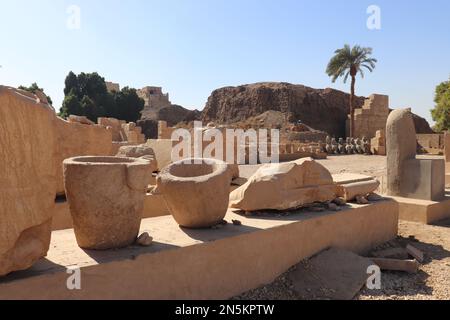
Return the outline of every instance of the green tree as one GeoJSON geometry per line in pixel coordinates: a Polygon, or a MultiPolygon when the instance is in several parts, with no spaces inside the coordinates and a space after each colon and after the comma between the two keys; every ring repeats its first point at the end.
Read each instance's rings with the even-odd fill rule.
{"type": "Polygon", "coordinates": [[[122,120],[129,122],[137,122],[141,116],[141,112],[144,107],[145,101],[139,97],[135,89],[127,87],[125,87],[119,92],[113,92],[117,109],[117,117],[122,120]]]}
{"type": "Polygon", "coordinates": [[[85,116],[96,123],[98,117],[102,117],[107,116],[130,122],[136,122],[140,117],[140,112],[143,108],[144,104],[144,100],[140,99],[137,94],[135,89],[127,87],[118,92],[108,92],[105,79],[97,73],[81,73],[77,75],[71,71],[67,76],[65,80],[65,99],[61,111],[61,116],[66,117],[71,114],[85,116]]]}
{"type": "MultiPolygon", "coordinates": [[[[28,87],[22,86],[20,86],[19,89],[34,93],[36,93],[36,91],[40,91],[45,94],[44,89],[40,88],[35,81],[34,83],[30,84],[32,85],[28,87]]],[[[52,105],[53,103],[51,97],[47,95],[45,95],[47,99],[49,104],[52,105]]]]}
{"type": "Polygon", "coordinates": [[[435,94],[435,98],[434,100],[436,104],[434,109],[431,110],[432,118],[436,123],[434,129],[439,132],[445,131],[446,130],[450,130],[450,80],[441,83],[436,87],[435,94]]]}
{"type": "Polygon", "coordinates": [[[60,113],[60,117],[66,118],[70,115],[77,115],[79,116],[84,115],[81,106],[80,102],[74,88],[65,96],[60,113]]]}
{"type": "Polygon", "coordinates": [[[337,79],[337,78],[344,77],[344,82],[345,84],[349,76],[351,77],[350,109],[350,136],[354,137],[354,106],[355,90],[356,76],[359,72],[363,79],[364,75],[363,67],[371,72],[372,72],[375,67],[377,60],[370,57],[372,53],[372,48],[361,47],[357,45],[352,48],[347,43],[343,48],[336,50],[327,67],[326,72],[332,79],[333,84],[337,79]]]}

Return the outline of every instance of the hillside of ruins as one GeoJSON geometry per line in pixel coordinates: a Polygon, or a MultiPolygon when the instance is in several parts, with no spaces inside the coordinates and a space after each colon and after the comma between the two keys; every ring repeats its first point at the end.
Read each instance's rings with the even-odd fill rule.
{"type": "Polygon", "coordinates": [[[4,2],[7,13],[0,20],[0,29],[9,30],[0,44],[0,85],[0,301],[144,300],[151,317],[189,319],[247,315],[250,319],[291,312],[297,317],[304,301],[415,300],[450,300],[450,81],[447,77],[449,47],[442,39],[449,4],[412,6],[405,11],[397,3],[381,6],[398,14],[386,14],[386,25],[378,5],[369,5],[363,27],[356,20],[361,4],[354,1],[317,6],[306,1],[259,2],[211,1],[207,5],[188,0],[179,3],[151,1],[132,6],[121,3],[94,4],[82,1],[67,8],[70,17],[64,30],[56,29],[58,5],[41,2],[45,13],[36,17],[36,3],[25,6],[4,2]],[[407,12],[417,21],[431,11],[437,18],[424,17],[427,27],[407,25],[399,12],[407,12]],[[29,37],[26,46],[20,35],[32,30],[45,38],[29,37]]]}

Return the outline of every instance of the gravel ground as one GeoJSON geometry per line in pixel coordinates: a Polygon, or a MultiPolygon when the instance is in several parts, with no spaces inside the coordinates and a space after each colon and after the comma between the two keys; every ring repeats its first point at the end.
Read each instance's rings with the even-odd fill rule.
{"type": "MultiPolygon", "coordinates": [[[[399,235],[397,239],[379,247],[379,249],[390,247],[404,246],[408,243],[423,251],[426,257],[417,274],[410,274],[402,272],[393,272],[383,271],[381,280],[382,286],[381,290],[369,290],[364,287],[355,299],[362,300],[450,300],[450,219],[438,225],[430,226],[416,223],[401,221],[399,225],[399,235]]],[[[288,276],[294,267],[270,284],[248,292],[233,298],[233,300],[303,300],[296,293],[288,276]]],[[[300,263],[307,264],[307,260],[300,263]]]]}
{"type": "MultiPolygon", "coordinates": [[[[435,225],[425,225],[417,223],[403,221],[399,221],[399,235],[397,239],[380,247],[381,248],[387,247],[404,246],[409,243],[425,253],[425,260],[417,274],[411,274],[400,272],[394,272],[382,271],[382,290],[369,290],[365,288],[354,298],[360,300],[450,300],[450,219],[435,225]]],[[[351,155],[353,156],[332,156],[325,160],[318,160],[333,173],[350,172],[371,175],[377,177],[382,180],[386,170],[386,158],[378,156],[351,155]]],[[[297,300],[302,299],[293,290],[292,282],[287,278],[291,270],[281,276],[272,283],[263,287],[247,292],[232,299],[259,300],[297,300]]],[[[244,166],[240,168],[244,176],[249,176],[256,170],[258,166],[244,166]]],[[[306,260],[300,263],[307,263],[306,260]]]]}

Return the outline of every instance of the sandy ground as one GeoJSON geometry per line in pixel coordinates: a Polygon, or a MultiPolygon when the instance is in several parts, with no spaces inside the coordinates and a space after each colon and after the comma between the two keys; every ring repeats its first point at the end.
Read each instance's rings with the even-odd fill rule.
{"type": "MultiPolygon", "coordinates": [[[[403,221],[399,222],[399,237],[384,246],[405,246],[409,243],[424,252],[426,257],[417,274],[411,274],[400,272],[382,272],[382,290],[369,290],[365,288],[354,298],[363,300],[372,299],[419,300],[432,299],[450,299],[450,219],[434,225],[426,225],[403,221]]],[[[383,180],[386,170],[386,157],[377,156],[351,155],[353,156],[332,156],[325,160],[318,160],[333,173],[350,172],[371,175],[383,180]]],[[[235,299],[263,299],[282,300],[299,299],[293,290],[286,273],[278,278],[274,283],[243,294],[235,299]]],[[[241,170],[242,176],[248,177],[256,170],[258,166],[242,166],[241,170]]]]}

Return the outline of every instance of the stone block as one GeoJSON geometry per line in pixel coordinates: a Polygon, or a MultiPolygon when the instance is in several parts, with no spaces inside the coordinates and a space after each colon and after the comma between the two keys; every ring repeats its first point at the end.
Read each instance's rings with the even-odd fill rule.
{"type": "Polygon", "coordinates": [[[445,195],[445,164],[443,160],[439,159],[411,159],[403,162],[403,170],[400,193],[400,196],[418,199],[436,201],[442,200],[445,195]]]}

